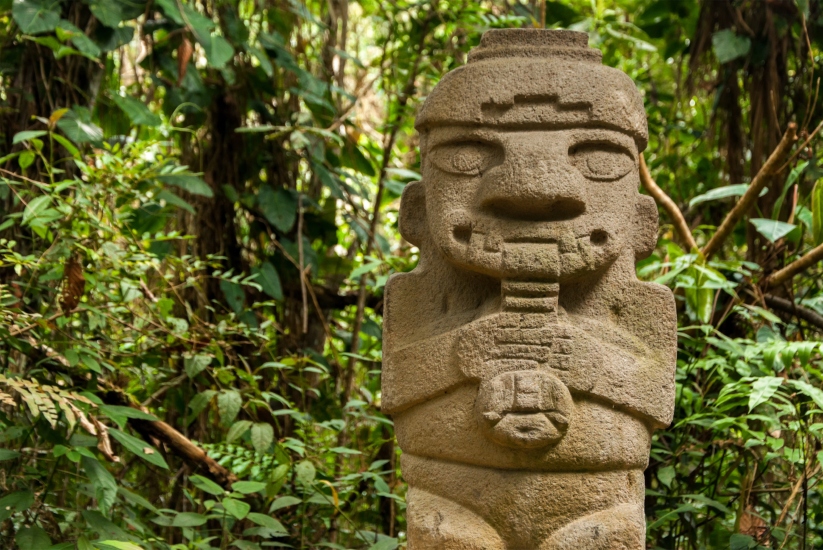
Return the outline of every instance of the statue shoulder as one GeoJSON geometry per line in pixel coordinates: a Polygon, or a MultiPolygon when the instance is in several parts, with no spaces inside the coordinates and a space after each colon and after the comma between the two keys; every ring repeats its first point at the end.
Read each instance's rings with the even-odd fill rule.
{"type": "Polygon", "coordinates": [[[623,299],[617,308],[619,323],[623,329],[650,343],[655,342],[665,343],[676,346],[676,306],[673,293],[669,288],[659,284],[641,281],[633,281],[626,289],[623,299]]]}

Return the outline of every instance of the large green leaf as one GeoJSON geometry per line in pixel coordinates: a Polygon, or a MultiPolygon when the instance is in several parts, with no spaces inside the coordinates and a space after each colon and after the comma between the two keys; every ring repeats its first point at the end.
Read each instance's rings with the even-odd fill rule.
{"type": "Polygon", "coordinates": [[[210,35],[207,39],[200,41],[205,51],[207,60],[210,66],[217,69],[221,69],[225,67],[229,60],[231,60],[235,52],[231,44],[224,38],[218,35],[210,35]]]}
{"type": "Polygon", "coordinates": [[[242,406],[242,398],[240,393],[234,390],[225,390],[218,394],[217,400],[218,410],[221,422],[225,425],[229,425],[236,417],[242,406]]]}
{"type": "Polygon", "coordinates": [[[196,527],[205,524],[209,519],[204,515],[192,512],[184,512],[176,515],[172,521],[172,526],[177,527],[196,527]]]}
{"type": "Polygon", "coordinates": [[[52,546],[52,542],[46,532],[40,527],[35,525],[33,526],[24,528],[17,532],[15,538],[18,548],[28,550],[47,550],[52,546]]]}
{"type": "Polygon", "coordinates": [[[812,235],[815,245],[823,244],[823,178],[817,180],[812,191],[812,235]]]}
{"type": "Polygon", "coordinates": [[[131,538],[128,533],[117,525],[110,521],[96,510],[84,510],[82,513],[83,518],[91,529],[99,534],[105,539],[130,540],[131,538]]]}
{"type": "Polygon", "coordinates": [[[23,490],[5,494],[0,499],[0,522],[4,521],[9,518],[12,514],[26,510],[34,504],[34,495],[32,491],[28,490],[23,490]]]}
{"type": "Polygon", "coordinates": [[[262,482],[248,481],[239,481],[232,484],[232,490],[238,492],[242,494],[250,494],[264,491],[267,484],[262,482]]]}
{"type": "Polygon", "coordinates": [[[274,439],[274,434],[272,426],[267,423],[255,423],[251,429],[251,440],[256,452],[261,453],[261,454],[267,452],[274,439]]]}
{"type": "Polygon", "coordinates": [[[47,132],[43,130],[35,130],[31,131],[22,131],[15,134],[12,141],[12,144],[15,144],[28,141],[33,139],[38,138],[47,134],[47,132]]]}
{"type": "Polygon", "coordinates": [[[784,379],[779,377],[766,376],[756,379],[752,386],[752,391],[749,396],[749,412],[759,405],[768,401],[776,393],[778,388],[782,385],[784,379]]]}
{"type": "Polygon", "coordinates": [[[803,161],[793,168],[785,182],[781,193],[774,205],[772,212],[772,218],[777,218],[781,210],[790,188],[794,185],[810,164],[809,161],[803,161]]]}
{"type": "Polygon", "coordinates": [[[283,300],[283,295],[281,283],[278,273],[272,264],[265,260],[260,267],[252,268],[252,272],[258,275],[254,281],[261,285],[262,290],[272,298],[276,300],[283,300]]]}
{"type": "Polygon", "coordinates": [[[732,534],[729,543],[729,550],[747,550],[756,548],[758,546],[755,540],[750,536],[742,534],[732,534]]]}
{"type": "Polygon", "coordinates": [[[143,548],[131,542],[112,540],[108,540],[97,543],[106,546],[111,547],[117,550],[143,550],[143,548]]]}
{"type": "Polygon", "coordinates": [[[225,497],[221,502],[227,512],[239,520],[244,519],[252,507],[246,502],[229,497],[225,497]]]}
{"type": "Polygon", "coordinates": [[[309,485],[314,481],[316,474],[316,469],[313,463],[308,460],[304,460],[295,465],[295,472],[297,481],[304,485],[309,485]]]}
{"type": "Polygon", "coordinates": [[[771,242],[774,242],[787,235],[796,228],[796,225],[774,220],[763,218],[753,218],[749,220],[758,232],[771,242]]]}
{"type": "Polygon", "coordinates": [[[296,505],[302,503],[302,500],[298,498],[293,496],[288,495],[277,498],[270,506],[269,512],[272,513],[278,510],[296,505]]]}
{"type": "Polygon", "coordinates": [[[124,14],[123,9],[129,0],[91,0],[89,6],[92,13],[101,23],[109,27],[118,27],[121,21],[126,18],[124,14]]]}
{"type": "Polygon", "coordinates": [[[219,284],[221,291],[222,291],[229,306],[236,314],[240,314],[244,311],[245,294],[242,288],[239,284],[228,280],[222,279],[219,284]]]}
{"type": "Polygon", "coordinates": [[[293,193],[288,190],[280,188],[276,191],[272,189],[269,185],[263,185],[258,193],[258,203],[263,214],[267,220],[279,230],[284,233],[290,231],[294,224],[297,214],[297,198],[293,193]]]}
{"type": "Polygon", "coordinates": [[[20,452],[9,449],[0,449],[0,461],[3,461],[15,459],[20,456],[20,452]]]}
{"type": "Polygon", "coordinates": [[[60,0],[14,0],[12,11],[13,18],[22,31],[27,34],[36,34],[53,31],[61,19],[61,5],[60,0]]]}
{"type": "Polygon", "coordinates": [[[206,369],[213,359],[209,355],[201,354],[196,354],[198,355],[184,357],[184,370],[189,378],[194,378],[201,372],[206,369]]]}
{"type": "Polygon", "coordinates": [[[264,514],[252,512],[248,514],[247,519],[274,532],[282,533],[286,533],[285,527],[276,519],[270,516],[264,514]]]}
{"type": "Polygon", "coordinates": [[[213,192],[209,185],[198,176],[193,174],[183,173],[160,175],[158,179],[164,183],[176,186],[190,193],[207,197],[213,197],[213,192]]]}
{"type": "Polygon", "coordinates": [[[52,202],[51,196],[46,195],[41,195],[29,201],[24,210],[21,224],[26,225],[30,223],[48,209],[52,202]]]}
{"type": "Polygon", "coordinates": [[[800,392],[812,399],[817,408],[823,410],[823,390],[812,385],[802,380],[790,380],[789,383],[800,392]]]}
{"type": "Polygon", "coordinates": [[[226,443],[230,444],[239,438],[243,436],[251,427],[253,423],[247,420],[243,420],[234,422],[227,433],[226,438],[226,443]]]}
{"type": "Polygon", "coordinates": [[[70,140],[77,144],[88,143],[99,143],[103,138],[103,131],[91,121],[91,114],[89,110],[83,107],[74,107],[69,111],[58,121],[57,125],[66,135],[70,140]]]}
{"type": "Polygon", "coordinates": [[[712,41],[713,50],[720,63],[725,63],[746,55],[751,48],[751,39],[745,36],[736,35],[732,29],[726,29],[713,34],[712,41]]]}
{"type": "Polygon", "coordinates": [[[98,45],[81,31],[80,29],[67,20],[63,19],[59,23],[56,30],[58,38],[62,40],[70,40],[77,50],[82,54],[92,58],[98,58],[102,52],[98,45]]]}
{"type": "Polygon", "coordinates": [[[95,458],[87,456],[82,456],[82,464],[85,471],[93,485],[100,510],[104,514],[107,516],[116,499],[117,493],[117,483],[113,475],[95,458]]]}
{"type": "Polygon", "coordinates": [[[135,98],[128,96],[121,96],[117,94],[112,94],[111,98],[115,103],[129,118],[134,124],[154,127],[160,125],[161,121],[159,116],[151,112],[145,104],[135,98]]]}
{"type": "Polygon", "coordinates": [[[192,475],[190,478],[191,483],[200,490],[213,495],[223,495],[226,491],[222,487],[213,481],[205,477],[197,475],[192,475]]]}
{"type": "Polygon", "coordinates": [[[395,550],[398,546],[398,540],[394,538],[389,538],[387,537],[370,546],[368,550],[395,550]]]}
{"type": "Polygon", "coordinates": [[[749,186],[748,184],[735,184],[712,189],[707,192],[700,195],[696,196],[689,201],[689,206],[690,208],[704,202],[735,196],[741,196],[745,193],[749,186]]]}
{"type": "Polygon", "coordinates": [[[162,455],[160,455],[157,449],[141,440],[114,428],[109,428],[110,435],[130,451],[144,460],[150,463],[165,469],[170,469],[162,455]]]}

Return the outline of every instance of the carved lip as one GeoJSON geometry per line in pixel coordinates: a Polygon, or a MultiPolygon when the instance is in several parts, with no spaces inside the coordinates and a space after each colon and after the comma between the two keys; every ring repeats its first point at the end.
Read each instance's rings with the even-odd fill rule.
{"type": "Polygon", "coordinates": [[[523,228],[519,228],[515,230],[504,232],[502,240],[506,243],[541,244],[553,244],[563,242],[568,242],[579,239],[589,237],[604,230],[597,228],[588,228],[574,227],[567,224],[561,225],[553,224],[548,226],[533,224],[533,227],[523,228]]]}

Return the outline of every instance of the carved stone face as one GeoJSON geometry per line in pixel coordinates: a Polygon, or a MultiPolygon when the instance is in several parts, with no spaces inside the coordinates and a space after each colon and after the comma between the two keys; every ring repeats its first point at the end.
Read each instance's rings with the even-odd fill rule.
{"type": "Polygon", "coordinates": [[[595,128],[541,129],[529,130],[486,127],[445,126],[430,129],[426,137],[423,173],[428,231],[434,244],[448,260],[462,268],[500,278],[540,280],[563,282],[597,271],[613,262],[622,252],[636,248],[635,228],[627,221],[636,217],[639,195],[638,152],[634,139],[619,131],[595,128]]]}

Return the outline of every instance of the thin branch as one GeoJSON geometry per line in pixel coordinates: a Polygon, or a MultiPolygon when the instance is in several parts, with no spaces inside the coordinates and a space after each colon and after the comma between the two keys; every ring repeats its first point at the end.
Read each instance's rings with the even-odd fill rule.
{"type": "Polygon", "coordinates": [[[805,321],[823,331],[823,316],[812,310],[803,306],[797,304],[790,300],[765,293],[764,297],[765,303],[771,308],[796,317],[805,321]]]}
{"type": "Polygon", "coordinates": [[[780,526],[784,520],[794,500],[799,493],[805,478],[814,477],[820,469],[820,465],[818,465],[809,473],[808,468],[804,470],[804,476],[798,479],[794,486],[793,490],[785,504],[777,521],[774,525],[776,527],[780,526]]]}
{"type": "Polygon", "coordinates": [[[819,261],[823,260],[823,244],[816,247],[798,259],[781,269],[771,274],[765,280],[763,285],[767,288],[772,288],[792,279],[796,275],[807,269],[819,261]]]}
{"type": "MultiPolygon", "coordinates": [[[[193,473],[204,472],[212,479],[226,489],[230,489],[232,483],[237,482],[237,477],[230,471],[218,463],[201,448],[166,422],[129,418],[128,423],[146,439],[152,437],[163,443],[177,456],[184,460],[192,469],[193,473]]],[[[110,404],[130,407],[145,412],[149,412],[145,408],[133,404],[127,395],[111,384],[106,384],[108,391],[102,396],[104,401],[110,404]]]]}
{"type": "Polygon", "coordinates": [[[42,326],[44,324],[48,324],[64,316],[70,316],[76,312],[82,310],[78,307],[68,311],[61,311],[56,313],[45,319],[41,318],[38,322],[32,323],[24,327],[18,327],[12,328],[9,332],[9,337],[16,337],[35,328],[42,326]]]}
{"type": "Polygon", "coordinates": [[[298,255],[300,278],[302,305],[302,333],[305,334],[308,332],[308,305],[306,285],[306,270],[304,266],[305,258],[304,254],[303,233],[303,223],[304,219],[302,201],[302,194],[298,193],[298,225],[297,229],[298,249],[298,255]]]}
{"type": "Polygon", "coordinates": [[[762,190],[770,181],[770,177],[778,173],[791,148],[797,140],[797,123],[790,123],[782,139],[760,170],[755,176],[745,193],[729,213],[702,251],[703,255],[707,259],[717,252],[733,230],[736,225],[749,211],[756,201],[762,190]]]}
{"type": "MultiPolygon", "coordinates": [[[[129,418],[127,423],[146,439],[153,437],[163,443],[177,456],[181,458],[192,467],[193,472],[206,470],[210,478],[228,490],[237,479],[236,476],[213,459],[202,449],[166,422],[129,418]]],[[[105,403],[112,405],[127,406],[149,414],[148,409],[133,403],[129,397],[122,389],[103,379],[98,379],[98,384],[104,391],[101,397],[105,403]]],[[[31,337],[30,342],[46,356],[60,364],[67,372],[71,373],[71,367],[67,360],[54,350],[43,344],[39,344],[31,337]]]]}
{"type": "Polygon", "coordinates": [[[677,205],[656,183],[651,176],[648,167],[642,154],[640,156],[640,175],[641,183],[645,189],[667,213],[673,222],[676,231],[686,246],[689,252],[699,250],[690,229],[681,211],[677,205]]]}
{"type": "Polygon", "coordinates": [[[821,121],[804,142],[799,146],[795,152],[777,172],[779,172],[786,168],[799,154],[801,154],[812,140],[823,127],[823,121],[821,121]]]}

